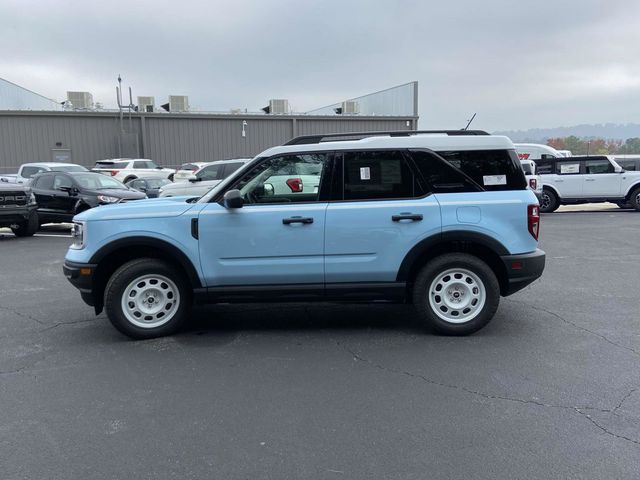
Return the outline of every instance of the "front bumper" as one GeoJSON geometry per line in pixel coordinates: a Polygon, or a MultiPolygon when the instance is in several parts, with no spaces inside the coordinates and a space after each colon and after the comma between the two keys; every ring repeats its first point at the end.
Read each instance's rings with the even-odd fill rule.
{"type": "Polygon", "coordinates": [[[4,206],[0,207],[0,227],[9,226],[22,223],[28,220],[32,212],[36,211],[38,205],[29,205],[25,206],[4,206]]]}
{"type": "Polygon", "coordinates": [[[77,263],[66,260],[63,266],[63,271],[65,276],[73,286],[74,286],[80,291],[83,301],[90,306],[94,306],[95,302],[93,292],[94,283],[93,279],[97,265],[95,264],[77,263]]]}
{"type": "Polygon", "coordinates": [[[502,296],[508,296],[522,289],[537,279],[541,276],[545,266],[546,253],[538,248],[535,252],[525,254],[500,256],[507,273],[507,284],[503,286],[502,296]]]}

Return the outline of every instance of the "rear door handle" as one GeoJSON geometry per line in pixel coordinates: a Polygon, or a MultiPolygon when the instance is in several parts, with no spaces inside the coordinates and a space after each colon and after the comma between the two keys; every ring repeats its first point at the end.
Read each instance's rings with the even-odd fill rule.
{"type": "Polygon", "coordinates": [[[591,182],[596,180],[592,178],[588,178],[584,180],[591,182]]]}
{"type": "Polygon", "coordinates": [[[423,215],[421,214],[417,214],[403,213],[401,214],[392,216],[392,221],[397,222],[404,220],[419,221],[423,220],[423,215]]]}
{"type": "Polygon", "coordinates": [[[282,224],[287,225],[296,223],[307,224],[311,224],[313,223],[313,219],[312,217],[308,217],[294,216],[295,217],[291,217],[282,219],[282,224]]]}

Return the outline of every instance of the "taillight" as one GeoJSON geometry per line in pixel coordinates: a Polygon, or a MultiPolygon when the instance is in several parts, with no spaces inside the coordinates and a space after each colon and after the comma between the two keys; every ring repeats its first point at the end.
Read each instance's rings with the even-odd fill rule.
{"type": "Polygon", "coordinates": [[[530,204],[532,205],[528,205],[528,229],[530,233],[534,238],[534,239],[538,240],[540,227],[540,216],[539,205],[535,204],[530,204]]]}
{"type": "Polygon", "coordinates": [[[533,178],[529,179],[529,185],[531,189],[535,190],[537,187],[537,180],[533,178]]]}
{"type": "Polygon", "coordinates": [[[115,176],[120,172],[116,170],[112,170],[111,172],[110,170],[110,174],[111,176],[115,176]]]}
{"type": "Polygon", "coordinates": [[[291,178],[286,180],[286,184],[288,185],[291,190],[292,193],[298,193],[303,191],[303,186],[302,179],[300,178],[291,178]]]}

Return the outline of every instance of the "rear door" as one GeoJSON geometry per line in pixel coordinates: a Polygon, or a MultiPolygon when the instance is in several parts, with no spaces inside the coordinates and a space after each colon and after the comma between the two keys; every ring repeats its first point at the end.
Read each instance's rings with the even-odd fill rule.
{"type": "Polygon", "coordinates": [[[437,200],[428,192],[416,173],[409,156],[404,152],[397,150],[348,152],[337,155],[335,190],[336,194],[327,209],[326,221],[325,274],[328,293],[332,287],[340,288],[342,284],[390,283],[395,282],[402,261],[411,248],[422,239],[440,233],[441,225],[440,209],[437,200]]]}
{"type": "Polygon", "coordinates": [[[584,192],[584,196],[589,197],[617,197],[622,196],[622,175],[615,172],[614,165],[605,158],[594,160],[585,160],[584,192]]]}
{"type": "Polygon", "coordinates": [[[274,174],[282,169],[308,163],[319,165],[323,175],[329,175],[331,160],[327,153],[315,154],[283,155],[266,159],[254,166],[227,189],[240,189],[245,202],[242,208],[228,209],[218,203],[209,203],[201,211],[199,217],[199,243],[201,263],[207,286],[232,287],[294,285],[299,288],[304,285],[322,292],[324,279],[324,235],[325,213],[328,203],[319,192],[302,195],[288,194],[278,195],[271,189],[264,188],[274,174]]]}
{"type": "Polygon", "coordinates": [[[559,160],[556,163],[556,169],[555,173],[552,177],[552,183],[557,189],[561,198],[580,198],[584,197],[584,166],[582,161],[576,160],[569,160],[565,161],[559,160]]]}

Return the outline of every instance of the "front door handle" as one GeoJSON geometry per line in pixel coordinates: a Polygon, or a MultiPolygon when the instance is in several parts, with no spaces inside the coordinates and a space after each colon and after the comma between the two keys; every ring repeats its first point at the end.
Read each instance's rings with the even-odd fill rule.
{"type": "Polygon", "coordinates": [[[397,222],[404,220],[419,221],[423,220],[423,216],[424,215],[420,214],[403,213],[401,214],[392,216],[392,221],[397,222]]]}
{"type": "Polygon", "coordinates": [[[283,217],[282,222],[284,225],[288,225],[296,223],[307,224],[311,224],[313,223],[313,219],[312,217],[308,217],[294,216],[295,217],[284,218],[283,217]]]}
{"type": "Polygon", "coordinates": [[[595,181],[596,180],[592,178],[588,178],[584,180],[591,182],[595,181]]]}

